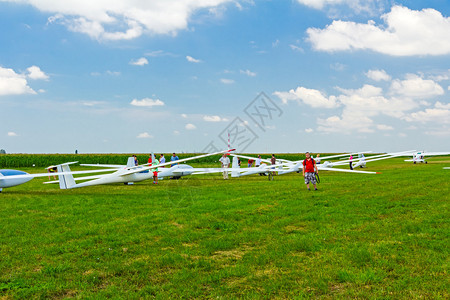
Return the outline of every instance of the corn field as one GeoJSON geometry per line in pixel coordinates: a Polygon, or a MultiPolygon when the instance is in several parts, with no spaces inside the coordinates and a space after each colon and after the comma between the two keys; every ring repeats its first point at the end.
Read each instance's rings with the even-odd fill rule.
{"type": "MultiPolygon", "coordinates": [[[[0,168],[15,168],[38,167],[46,167],[67,162],[73,162],[78,161],[79,163],[90,164],[118,164],[125,165],[128,157],[133,154],[0,154],[0,168]]],[[[191,161],[191,163],[217,163],[220,158],[220,155],[213,156],[191,161]]],[[[296,160],[303,159],[305,154],[277,154],[276,157],[285,159],[296,160]]],[[[137,157],[140,164],[145,164],[148,160],[149,154],[136,154],[137,157]]],[[[191,157],[200,154],[192,154],[185,153],[181,154],[177,154],[180,159],[191,157]]],[[[171,153],[164,154],[167,162],[170,161],[171,153]]],[[[261,154],[262,158],[269,158],[272,154],[261,154]]],[[[247,154],[245,155],[256,157],[256,154],[247,154]]],[[[156,154],[158,160],[160,154],[156,154]]],[[[241,161],[245,162],[248,160],[243,160],[241,161]]]]}

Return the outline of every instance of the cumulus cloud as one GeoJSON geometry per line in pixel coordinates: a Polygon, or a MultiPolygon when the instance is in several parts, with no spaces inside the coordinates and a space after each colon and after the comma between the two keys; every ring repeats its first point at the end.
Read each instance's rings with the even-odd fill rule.
{"type": "Polygon", "coordinates": [[[148,60],[146,58],[142,57],[140,58],[139,59],[130,61],[130,65],[141,66],[147,65],[148,64],[148,60]]]}
{"type": "Polygon", "coordinates": [[[200,63],[201,61],[200,59],[196,59],[190,56],[186,56],[186,60],[189,62],[196,63],[200,63]]]}
{"type": "Polygon", "coordinates": [[[314,108],[333,108],[338,106],[338,103],[336,101],[336,97],[334,96],[327,97],[326,95],[321,92],[317,90],[300,87],[295,88],[297,89],[292,89],[287,92],[280,92],[278,91],[273,94],[277,96],[281,99],[283,104],[287,104],[290,101],[295,101],[299,103],[303,103],[310,106],[314,108]]]}
{"type": "Polygon", "coordinates": [[[311,128],[306,128],[304,131],[307,133],[311,133],[315,131],[311,128]]]}
{"type": "Polygon", "coordinates": [[[444,93],[444,89],[437,83],[430,79],[425,80],[417,75],[413,74],[408,74],[405,80],[394,80],[391,85],[391,92],[398,95],[415,98],[428,98],[445,94],[444,93]]]}
{"type": "Polygon", "coordinates": [[[414,112],[407,115],[402,118],[409,122],[414,122],[427,123],[432,122],[442,124],[450,124],[450,104],[443,104],[440,102],[436,102],[434,108],[428,108],[422,111],[414,112]]]}
{"type": "Polygon", "coordinates": [[[34,80],[48,80],[49,78],[49,76],[42,71],[38,66],[32,66],[28,68],[27,69],[28,72],[27,77],[34,80]]]}
{"type": "Polygon", "coordinates": [[[134,99],[129,103],[134,106],[145,107],[160,106],[164,106],[165,104],[164,102],[159,99],[153,100],[155,99],[145,98],[141,100],[134,99]]]}
{"type": "Polygon", "coordinates": [[[369,70],[366,74],[366,75],[368,78],[378,82],[381,81],[387,81],[391,80],[391,76],[387,74],[385,70],[369,70]]]}
{"type": "Polygon", "coordinates": [[[248,70],[240,70],[240,73],[243,74],[244,74],[250,77],[253,77],[257,75],[255,72],[251,72],[251,71],[247,69],[248,70]]]}
{"type": "Polygon", "coordinates": [[[113,1],[67,0],[63,1],[57,0],[9,0],[19,3],[26,3],[46,13],[54,14],[49,18],[48,23],[57,23],[66,26],[69,30],[86,34],[95,39],[108,40],[124,40],[136,38],[145,33],[152,34],[165,34],[174,35],[180,30],[187,29],[190,18],[193,14],[202,11],[206,13],[213,14],[211,9],[221,7],[227,3],[233,3],[233,0],[178,0],[168,1],[164,0],[138,1],[117,0],[113,1]]]}
{"type": "Polygon", "coordinates": [[[144,138],[153,138],[153,136],[146,132],[145,132],[138,134],[137,138],[143,139],[144,138]]]}
{"type": "Polygon", "coordinates": [[[190,130],[195,130],[197,127],[193,124],[189,123],[185,125],[185,129],[190,130]]]}
{"type": "MultiPolygon", "coordinates": [[[[354,132],[369,133],[378,130],[386,131],[394,128],[384,124],[377,124],[371,119],[376,116],[384,115],[400,119],[404,119],[407,113],[420,106],[420,101],[417,101],[410,97],[396,95],[386,96],[382,88],[367,84],[358,89],[345,89],[336,87],[340,94],[328,96],[318,90],[310,89],[303,87],[298,87],[287,92],[275,92],[274,95],[278,96],[285,104],[292,101],[308,105],[314,108],[342,108],[342,113],[325,118],[317,118],[317,131],[348,133],[354,132]]],[[[446,104],[438,103],[436,109],[445,108],[446,104]]]]}
{"type": "Polygon", "coordinates": [[[0,67],[0,96],[11,95],[33,94],[37,94],[32,88],[28,86],[28,83],[25,75],[20,74],[16,73],[13,69],[0,67]]]}
{"type": "Polygon", "coordinates": [[[11,137],[15,137],[18,136],[17,133],[11,131],[7,133],[7,136],[11,137]]]}
{"type": "Polygon", "coordinates": [[[441,109],[449,109],[450,111],[450,103],[444,104],[438,101],[437,101],[435,105],[436,108],[441,109]]]}
{"type": "Polygon", "coordinates": [[[418,11],[397,5],[392,7],[391,11],[385,14],[381,17],[385,24],[377,26],[374,21],[370,21],[366,24],[339,20],[334,21],[324,29],[314,28],[307,29],[308,39],[315,50],[331,52],[338,51],[363,50],[370,50],[384,54],[395,56],[436,55],[444,55],[450,53],[450,41],[448,37],[450,34],[450,18],[443,16],[439,11],[432,9],[425,9],[418,11]]]}
{"type": "Polygon", "coordinates": [[[204,121],[211,122],[216,122],[227,121],[229,120],[225,118],[221,118],[220,116],[215,115],[211,116],[205,115],[203,118],[204,121]]]}
{"type": "Polygon", "coordinates": [[[318,118],[317,121],[318,126],[317,130],[319,131],[331,133],[342,133],[349,134],[354,131],[365,133],[369,133],[374,132],[373,128],[373,120],[362,114],[353,114],[345,110],[341,117],[335,115],[327,118],[326,119],[318,118]]]}

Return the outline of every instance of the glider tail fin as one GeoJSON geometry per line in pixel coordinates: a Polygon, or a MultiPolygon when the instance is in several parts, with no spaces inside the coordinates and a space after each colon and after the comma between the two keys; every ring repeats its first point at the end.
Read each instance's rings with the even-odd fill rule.
{"type": "Polygon", "coordinates": [[[134,157],[129,157],[127,163],[127,165],[125,166],[129,167],[133,167],[135,166],[135,162],[134,157]]]}
{"type": "Polygon", "coordinates": [[[233,170],[231,174],[231,177],[239,177],[239,171],[236,170],[238,167],[239,169],[238,158],[239,157],[233,156],[232,167],[233,170]]]}
{"type": "MultiPolygon", "coordinates": [[[[75,186],[77,184],[76,183],[72,174],[68,174],[66,175],[58,175],[60,185],[60,189],[69,189],[75,186]]],[[[57,165],[57,169],[59,173],[64,172],[71,172],[71,170],[69,166],[69,163],[65,164],[57,165]]]]}

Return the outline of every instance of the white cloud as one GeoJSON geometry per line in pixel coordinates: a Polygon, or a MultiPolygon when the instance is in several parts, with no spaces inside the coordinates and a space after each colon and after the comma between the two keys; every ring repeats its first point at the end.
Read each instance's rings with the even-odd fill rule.
{"type": "Polygon", "coordinates": [[[243,74],[247,75],[248,76],[253,77],[257,75],[255,72],[251,72],[251,71],[247,69],[248,70],[240,70],[240,73],[243,74]]]}
{"type": "Polygon", "coordinates": [[[224,84],[233,84],[235,81],[231,79],[227,79],[223,78],[219,80],[224,84]]]}
{"type": "Polygon", "coordinates": [[[200,59],[196,59],[190,56],[186,56],[186,60],[189,62],[196,63],[200,63],[201,61],[200,59]]]}
{"type": "Polygon", "coordinates": [[[211,116],[205,115],[203,118],[204,121],[211,122],[216,122],[227,121],[229,120],[225,118],[221,118],[220,116],[215,115],[211,116]]]}
{"type": "Polygon", "coordinates": [[[348,134],[352,132],[370,133],[376,130],[392,130],[393,128],[387,125],[376,125],[371,117],[377,116],[381,114],[397,118],[404,118],[406,112],[419,106],[413,99],[402,97],[394,97],[386,98],[383,94],[383,89],[367,84],[359,89],[347,89],[337,88],[340,94],[336,96],[327,96],[319,91],[302,87],[286,92],[275,92],[274,94],[281,98],[283,103],[290,101],[295,101],[307,104],[315,108],[330,108],[343,107],[342,115],[334,115],[327,118],[317,118],[318,131],[327,132],[338,132],[348,134]]]}
{"type": "Polygon", "coordinates": [[[385,14],[381,17],[386,24],[377,26],[374,21],[370,21],[366,24],[337,20],[334,21],[324,29],[312,28],[307,29],[308,38],[315,50],[332,52],[337,51],[364,50],[370,50],[381,53],[394,56],[435,55],[444,55],[450,53],[450,41],[448,37],[450,34],[450,19],[443,16],[440,12],[433,9],[424,9],[420,11],[412,10],[408,8],[400,6],[393,6],[390,12],[385,14]]]}
{"type": "Polygon", "coordinates": [[[312,133],[314,130],[311,128],[306,128],[304,131],[307,133],[312,133]]]}
{"type": "Polygon", "coordinates": [[[371,119],[364,115],[351,113],[347,111],[344,111],[341,117],[335,115],[325,119],[319,118],[317,120],[318,126],[317,130],[319,131],[333,133],[340,133],[349,134],[355,131],[363,133],[370,133],[375,131],[372,129],[373,123],[371,119]]]}
{"type": "Polygon", "coordinates": [[[11,137],[15,137],[18,136],[17,133],[13,132],[9,132],[8,131],[7,136],[11,137]]]}
{"type": "Polygon", "coordinates": [[[274,95],[278,96],[282,101],[283,104],[287,104],[289,100],[290,101],[296,101],[301,104],[301,102],[314,108],[333,108],[338,106],[335,95],[328,97],[321,92],[317,90],[304,88],[305,87],[298,87],[294,90],[292,89],[287,92],[274,92],[274,95]]]}
{"type": "Polygon", "coordinates": [[[187,118],[187,114],[181,114],[182,119],[183,118],[187,118]]]}
{"type": "Polygon", "coordinates": [[[42,71],[41,70],[38,66],[32,66],[28,68],[27,69],[28,72],[27,77],[34,80],[48,80],[49,78],[49,76],[42,71]]]}
{"type": "Polygon", "coordinates": [[[442,124],[450,124],[450,105],[444,105],[438,101],[433,108],[428,108],[423,111],[414,112],[407,115],[402,118],[409,122],[413,122],[428,123],[432,122],[442,124]]]}
{"type": "Polygon", "coordinates": [[[387,74],[385,70],[369,70],[366,74],[366,75],[368,78],[378,82],[381,81],[387,81],[391,80],[391,76],[387,74]]]}
{"type": "Polygon", "coordinates": [[[153,136],[146,132],[144,132],[139,134],[138,134],[137,138],[141,138],[139,139],[146,138],[153,138],[153,136]]]}
{"type": "Polygon", "coordinates": [[[174,130],[173,133],[175,135],[180,135],[180,132],[178,130],[174,130]]]}
{"type": "Polygon", "coordinates": [[[159,106],[163,106],[165,105],[164,102],[158,99],[154,100],[155,99],[145,98],[141,100],[133,99],[130,104],[134,106],[145,107],[159,106]]]}
{"type": "Polygon", "coordinates": [[[438,101],[435,103],[435,107],[439,109],[449,109],[450,111],[450,103],[444,104],[438,101]]]}
{"type": "Polygon", "coordinates": [[[9,95],[33,94],[37,94],[32,88],[28,86],[28,83],[25,75],[18,74],[12,69],[8,68],[4,68],[0,66],[0,96],[9,95]]]}
{"type": "Polygon", "coordinates": [[[140,1],[117,0],[113,1],[69,0],[62,1],[58,0],[10,0],[20,3],[25,3],[33,6],[43,12],[55,14],[48,19],[48,24],[57,23],[62,24],[72,31],[86,34],[93,38],[101,40],[124,40],[136,38],[144,34],[164,34],[175,35],[178,31],[187,29],[191,16],[200,11],[204,13],[213,13],[209,9],[216,8],[235,1],[229,0],[174,0],[170,1],[164,0],[140,1]]]}
{"type": "Polygon", "coordinates": [[[407,97],[416,98],[428,98],[445,94],[444,93],[444,89],[437,83],[430,79],[426,80],[414,74],[408,74],[405,80],[394,80],[391,85],[391,92],[398,95],[407,97]]]}
{"type": "Polygon", "coordinates": [[[391,130],[395,129],[391,126],[383,124],[380,124],[376,126],[377,129],[385,131],[391,130]]]}
{"type": "Polygon", "coordinates": [[[142,57],[140,58],[139,59],[130,61],[130,65],[141,66],[147,65],[148,64],[148,60],[146,58],[142,57]]]}
{"type": "Polygon", "coordinates": [[[189,123],[185,125],[185,129],[190,130],[195,130],[197,127],[193,124],[189,123]]]}

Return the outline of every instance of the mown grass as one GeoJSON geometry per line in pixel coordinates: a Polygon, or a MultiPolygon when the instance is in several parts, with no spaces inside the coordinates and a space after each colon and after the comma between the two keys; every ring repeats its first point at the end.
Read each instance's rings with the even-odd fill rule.
{"type": "Polygon", "coordinates": [[[403,298],[448,298],[449,230],[450,171],[441,168],[450,164],[450,157],[431,159],[427,165],[412,165],[397,159],[373,163],[368,169],[382,171],[381,175],[369,175],[322,172],[318,191],[307,192],[300,174],[281,176],[270,182],[265,177],[253,176],[223,181],[220,175],[191,177],[178,180],[163,180],[157,187],[146,181],[131,186],[117,185],[99,186],[73,190],[60,190],[55,186],[41,185],[42,179],[36,179],[24,185],[5,190],[0,196],[0,295],[6,298],[160,298],[403,298]]]}

